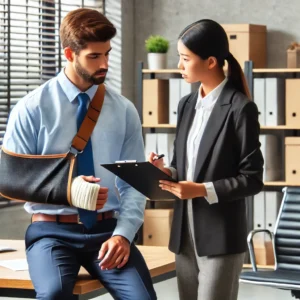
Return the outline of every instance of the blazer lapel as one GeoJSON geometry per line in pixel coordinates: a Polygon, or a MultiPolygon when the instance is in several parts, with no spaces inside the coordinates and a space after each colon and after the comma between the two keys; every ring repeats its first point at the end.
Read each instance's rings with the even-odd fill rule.
{"type": "Polygon", "coordinates": [[[198,92],[197,92],[192,96],[190,97],[185,106],[184,109],[181,119],[180,125],[178,129],[177,139],[176,143],[177,169],[179,177],[180,181],[181,180],[185,179],[186,173],[185,175],[186,155],[186,147],[188,134],[194,118],[195,114],[195,107],[197,100],[198,96],[198,92]]]}
{"type": "Polygon", "coordinates": [[[231,88],[230,84],[227,82],[216,103],[210,116],[205,129],[199,146],[197,158],[194,175],[194,181],[198,180],[197,179],[204,170],[202,170],[205,162],[208,157],[212,147],[214,145],[222,127],[226,119],[228,113],[231,106],[231,101],[232,97],[235,92],[235,90],[231,88]]]}

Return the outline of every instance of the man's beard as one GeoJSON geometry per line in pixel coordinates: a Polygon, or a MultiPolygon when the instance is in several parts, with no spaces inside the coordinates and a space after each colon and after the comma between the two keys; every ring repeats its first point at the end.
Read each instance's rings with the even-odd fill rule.
{"type": "Polygon", "coordinates": [[[94,85],[98,85],[102,84],[105,80],[106,76],[96,77],[97,74],[103,73],[109,71],[106,69],[100,69],[94,73],[93,74],[89,74],[82,66],[78,60],[76,60],[75,67],[75,69],[78,75],[87,82],[92,84],[94,85]]]}

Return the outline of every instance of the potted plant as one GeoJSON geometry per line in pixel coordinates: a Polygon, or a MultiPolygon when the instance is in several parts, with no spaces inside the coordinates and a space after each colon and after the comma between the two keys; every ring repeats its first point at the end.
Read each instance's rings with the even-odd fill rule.
{"type": "Polygon", "coordinates": [[[147,38],[145,42],[145,46],[148,53],[148,68],[152,70],[165,69],[167,64],[167,59],[166,54],[168,50],[169,46],[169,42],[163,37],[159,35],[151,35],[147,38]]]}

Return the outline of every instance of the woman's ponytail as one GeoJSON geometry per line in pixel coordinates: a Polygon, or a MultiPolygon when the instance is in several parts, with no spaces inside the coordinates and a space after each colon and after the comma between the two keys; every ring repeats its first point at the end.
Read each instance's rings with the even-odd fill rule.
{"type": "Polygon", "coordinates": [[[226,58],[226,59],[228,63],[228,72],[227,76],[229,81],[233,84],[236,89],[244,94],[250,99],[251,99],[251,97],[249,89],[243,71],[235,57],[230,53],[229,54],[226,58]]]}

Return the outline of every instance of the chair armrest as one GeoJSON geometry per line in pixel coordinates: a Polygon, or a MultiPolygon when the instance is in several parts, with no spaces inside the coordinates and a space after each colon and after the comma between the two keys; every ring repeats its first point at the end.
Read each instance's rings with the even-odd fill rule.
{"type": "Polygon", "coordinates": [[[276,260],[275,248],[274,239],[274,234],[270,231],[266,229],[256,229],[258,230],[253,230],[249,232],[247,239],[248,246],[250,257],[252,268],[255,273],[257,270],[256,260],[255,255],[253,243],[253,238],[255,234],[262,232],[267,233],[270,237],[272,243],[274,256],[276,260]]]}

